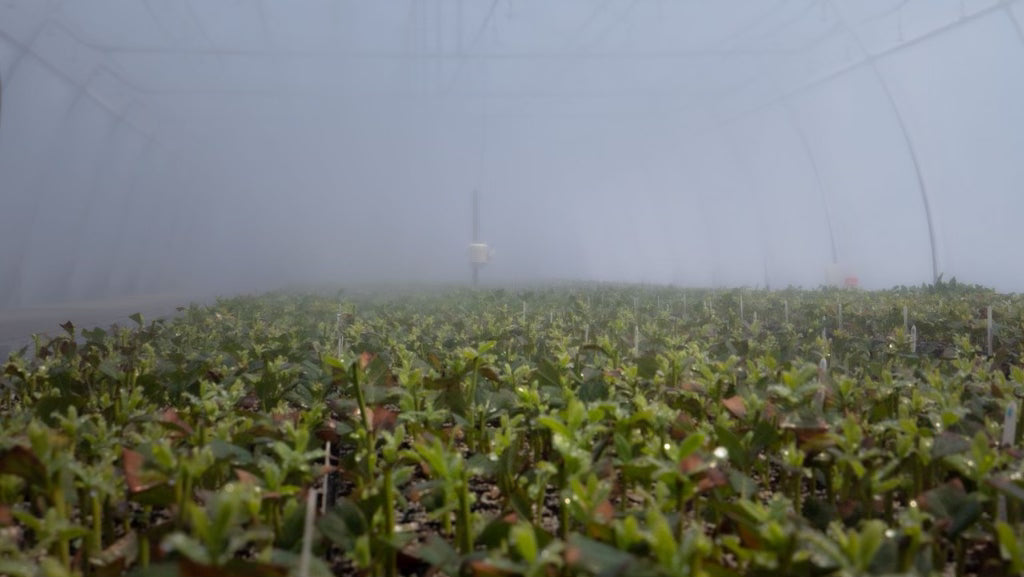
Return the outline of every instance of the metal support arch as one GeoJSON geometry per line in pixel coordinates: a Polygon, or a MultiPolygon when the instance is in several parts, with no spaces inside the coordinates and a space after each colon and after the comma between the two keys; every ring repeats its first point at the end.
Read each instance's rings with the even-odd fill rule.
{"type": "Polygon", "coordinates": [[[894,97],[889,86],[874,60],[870,61],[870,66],[882,89],[896,118],[898,126],[911,159],[917,181],[925,216],[928,232],[933,280],[933,282],[937,282],[940,276],[937,251],[935,228],[930,199],[918,155],[901,110],[894,97]]]}
{"type": "Polygon", "coordinates": [[[838,264],[838,251],[830,207],[826,195],[826,189],[816,157],[808,140],[806,132],[800,122],[794,106],[791,102],[787,101],[783,104],[789,120],[798,136],[803,150],[811,166],[819,192],[829,236],[832,264],[838,264]]]}
{"type": "Polygon", "coordinates": [[[937,249],[934,220],[931,208],[931,203],[917,151],[903,115],[889,85],[877,65],[876,57],[871,54],[857,32],[848,22],[834,0],[827,0],[829,5],[836,14],[842,25],[856,42],[865,57],[865,63],[871,70],[883,92],[894,114],[913,166],[925,215],[929,242],[933,282],[937,282],[940,276],[937,249]]]}

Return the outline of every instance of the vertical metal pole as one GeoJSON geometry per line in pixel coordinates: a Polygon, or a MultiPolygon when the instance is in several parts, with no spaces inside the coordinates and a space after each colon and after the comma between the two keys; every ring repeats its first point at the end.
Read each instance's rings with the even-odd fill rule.
{"type": "Polygon", "coordinates": [[[456,51],[459,56],[463,56],[463,50],[464,46],[463,41],[463,0],[456,0],[456,51]]]}
{"type": "MultiPolygon", "coordinates": [[[[473,190],[472,212],[472,240],[474,244],[479,243],[479,195],[477,190],[473,190]]],[[[471,263],[472,271],[472,282],[474,287],[478,286],[479,278],[479,272],[480,264],[475,261],[471,263]]]]}
{"type": "Polygon", "coordinates": [[[826,196],[824,183],[817,160],[797,115],[795,108],[791,103],[787,102],[785,106],[790,121],[798,136],[805,154],[810,164],[815,178],[824,212],[826,224],[828,229],[832,262],[834,264],[838,263],[837,247],[831,215],[830,208],[826,196]]]}
{"type": "Polygon", "coordinates": [[[479,232],[479,198],[478,191],[474,189],[473,196],[473,211],[472,234],[473,243],[476,243],[480,241],[479,232]]]}
{"type": "Polygon", "coordinates": [[[987,355],[992,358],[993,355],[993,311],[992,306],[987,306],[987,355]]]}

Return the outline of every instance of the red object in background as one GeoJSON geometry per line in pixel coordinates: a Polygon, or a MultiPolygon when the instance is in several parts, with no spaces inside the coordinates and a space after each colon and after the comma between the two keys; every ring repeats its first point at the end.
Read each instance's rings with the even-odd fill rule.
{"type": "Polygon", "coordinates": [[[849,276],[844,279],[844,286],[847,288],[857,288],[859,285],[859,281],[858,277],[854,276],[849,276]]]}

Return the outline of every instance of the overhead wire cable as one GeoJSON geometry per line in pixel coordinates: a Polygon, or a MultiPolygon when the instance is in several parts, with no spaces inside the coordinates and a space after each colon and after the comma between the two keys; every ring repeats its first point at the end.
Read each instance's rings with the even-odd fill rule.
{"type": "Polygon", "coordinates": [[[497,7],[501,0],[492,0],[484,17],[469,43],[459,54],[458,64],[455,71],[442,94],[442,96],[448,96],[454,88],[460,78],[466,63],[467,52],[471,52],[475,50],[481,40],[484,33],[492,21],[497,7]]]}

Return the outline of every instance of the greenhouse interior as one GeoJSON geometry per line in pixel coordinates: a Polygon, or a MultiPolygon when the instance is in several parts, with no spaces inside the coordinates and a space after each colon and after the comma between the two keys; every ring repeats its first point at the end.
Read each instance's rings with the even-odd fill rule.
{"type": "Polygon", "coordinates": [[[1024,575],[1024,260],[1024,0],[89,0],[0,0],[0,576],[213,575],[479,576],[1024,575]]]}

